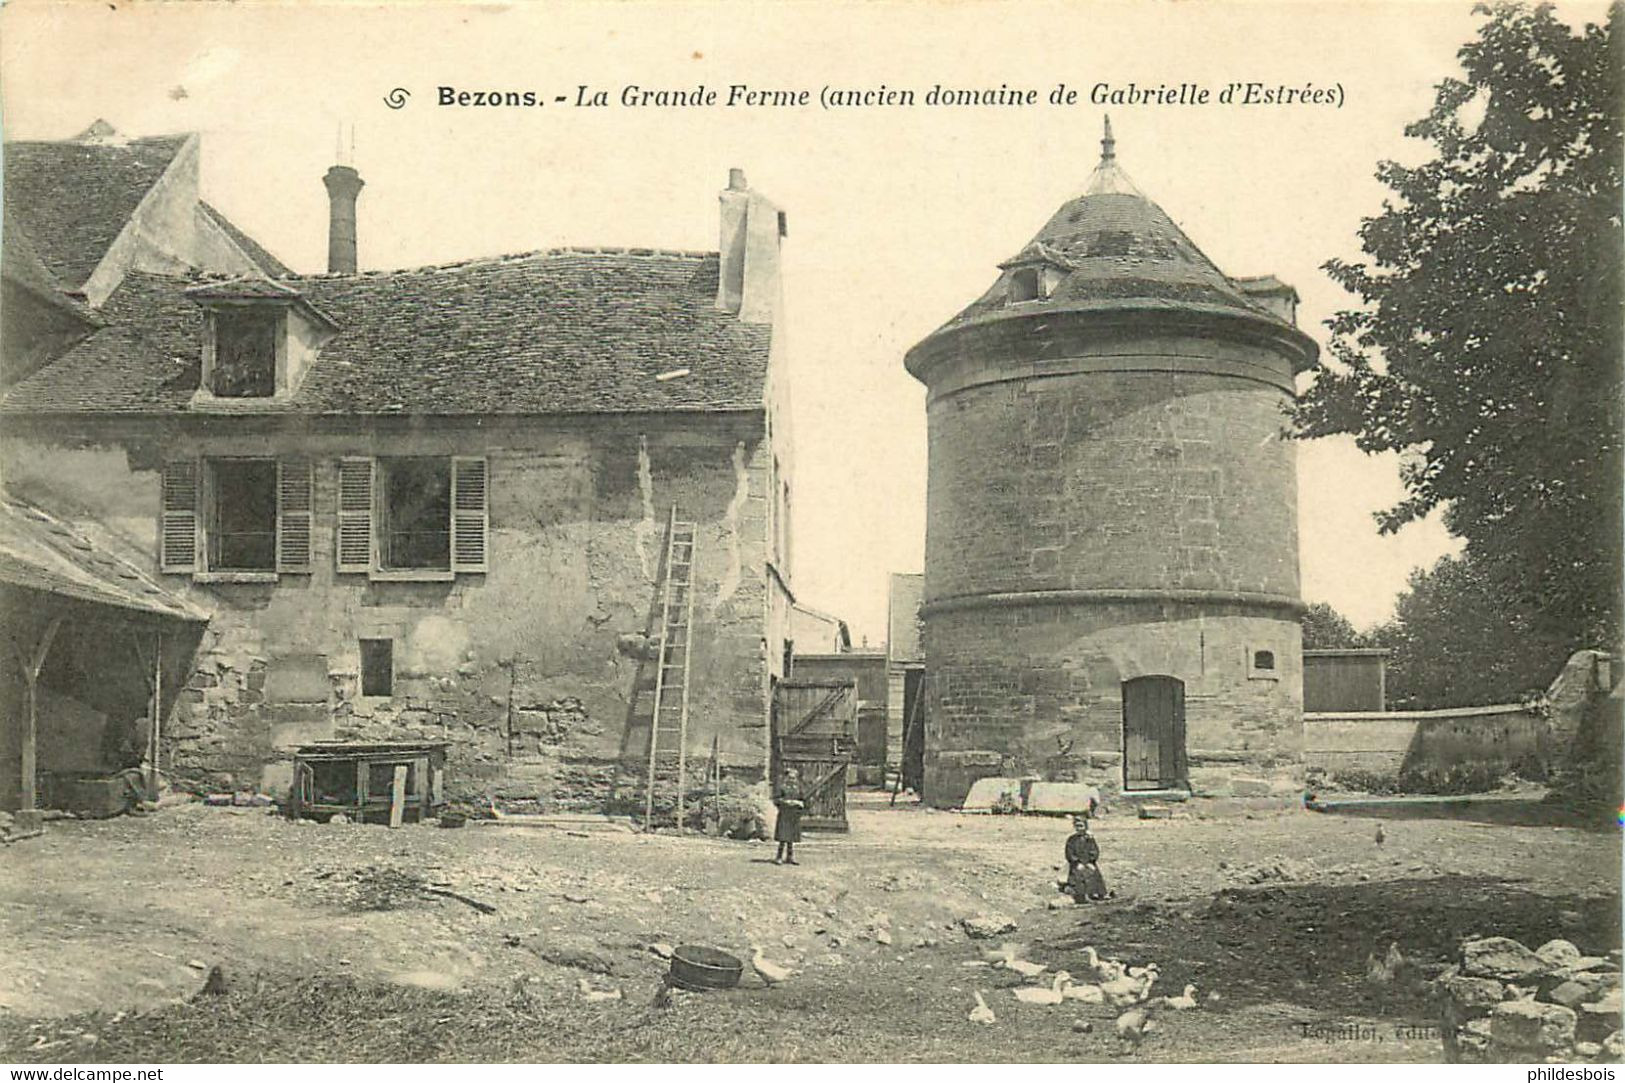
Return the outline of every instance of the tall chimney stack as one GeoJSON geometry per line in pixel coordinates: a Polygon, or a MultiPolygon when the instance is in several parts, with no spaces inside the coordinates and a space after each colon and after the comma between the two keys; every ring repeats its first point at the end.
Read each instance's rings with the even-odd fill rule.
{"type": "Polygon", "coordinates": [[[330,199],[330,223],[328,253],[328,272],[353,273],[358,270],[356,223],[356,201],[364,183],[355,169],[347,165],[333,165],[322,178],[330,199]]]}
{"type": "Polygon", "coordinates": [[[719,310],[737,315],[742,321],[752,323],[772,323],[777,310],[780,292],[779,274],[780,242],[785,232],[785,216],[771,201],[749,188],[743,169],[729,169],[728,186],[720,194],[719,273],[716,306],[719,310]]]}

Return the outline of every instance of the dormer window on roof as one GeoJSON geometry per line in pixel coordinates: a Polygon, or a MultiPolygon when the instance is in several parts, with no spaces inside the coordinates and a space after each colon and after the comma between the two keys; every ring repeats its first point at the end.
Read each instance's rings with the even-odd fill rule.
{"type": "Polygon", "coordinates": [[[214,336],[214,355],[208,389],[217,397],[272,397],[276,391],[278,342],[284,337],[281,326],[284,313],[245,308],[219,310],[213,314],[214,336]]]}
{"type": "Polygon", "coordinates": [[[189,289],[186,294],[203,308],[206,318],[200,385],[195,405],[218,399],[283,399],[295,392],[317,351],[337,331],[337,325],[290,287],[261,277],[209,283],[189,289]]]}

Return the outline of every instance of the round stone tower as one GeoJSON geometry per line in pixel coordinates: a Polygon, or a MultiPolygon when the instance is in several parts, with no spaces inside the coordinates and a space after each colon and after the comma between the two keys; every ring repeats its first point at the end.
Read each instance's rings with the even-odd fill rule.
{"type": "Polygon", "coordinates": [[[1282,438],[1296,373],[1313,361],[1317,346],[1294,326],[1295,290],[1273,278],[1229,279],[1118,168],[1108,120],[1101,162],[1082,195],[1066,203],[1024,248],[1002,264],[991,289],[907,353],[906,368],[928,388],[929,474],[923,627],[927,680],[925,799],[937,807],[959,805],[975,780],[991,776],[1039,776],[1131,791],[1261,795],[1301,784],[1302,704],[1294,444],[1282,438]]]}

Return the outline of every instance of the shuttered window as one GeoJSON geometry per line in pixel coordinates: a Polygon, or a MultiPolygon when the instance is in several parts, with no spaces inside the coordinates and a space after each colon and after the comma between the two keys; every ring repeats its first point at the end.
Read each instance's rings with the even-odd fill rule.
{"type": "Polygon", "coordinates": [[[452,461],[452,569],[457,572],[483,572],[487,570],[489,529],[487,485],[487,460],[482,457],[454,457],[452,461]]]}
{"type": "Polygon", "coordinates": [[[196,460],[176,460],[165,463],[162,474],[160,537],[160,569],[167,572],[188,572],[194,570],[197,565],[199,465],[196,460]]]}
{"type": "Polygon", "coordinates": [[[337,531],[337,567],[340,572],[369,572],[373,566],[373,484],[374,468],[372,459],[364,457],[347,457],[340,460],[337,531]]]}
{"type": "Polygon", "coordinates": [[[488,469],[485,457],[458,457],[448,459],[347,457],[340,461],[337,539],[337,565],[339,572],[411,574],[417,572],[447,571],[446,553],[449,530],[449,570],[454,573],[483,573],[488,569],[488,469]],[[429,489],[436,474],[439,479],[438,497],[429,489]],[[432,526],[424,514],[437,503],[432,526]]]}
{"type": "Polygon", "coordinates": [[[312,516],[313,484],[312,463],[306,459],[285,459],[278,462],[277,501],[277,534],[276,565],[278,572],[308,572],[311,566],[313,520],[312,516]]]}

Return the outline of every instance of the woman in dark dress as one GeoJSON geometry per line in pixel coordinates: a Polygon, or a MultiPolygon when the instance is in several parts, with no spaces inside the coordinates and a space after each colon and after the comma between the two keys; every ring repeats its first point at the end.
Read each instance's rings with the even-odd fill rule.
{"type": "Polygon", "coordinates": [[[805,806],[805,796],[798,770],[792,767],[785,770],[773,799],[777,809],[774,837],[778,845],[774,864],[798,864],[793,857],[793,846],[801,837],[801,821],[805,806]]]}
{"type": "Polygon", "coordinates": [[[1066,840],[1065,857],[1068,868],[1068,878],[1062,889],[1077,902],[1104,900],[1108,894],[1098,865],[1100,850],[1098,843],[1089,832],[1089,820],[1087,816],[1076,816],[1074,820],[1074,833],[1066,840]]]}

